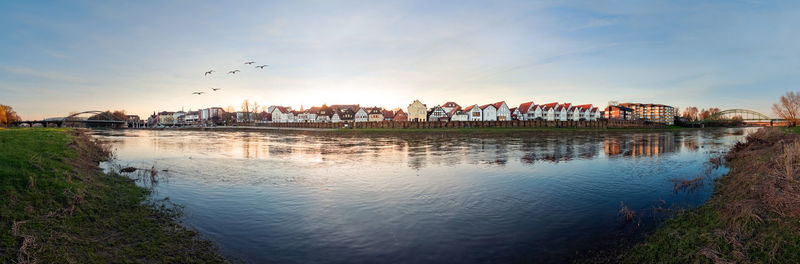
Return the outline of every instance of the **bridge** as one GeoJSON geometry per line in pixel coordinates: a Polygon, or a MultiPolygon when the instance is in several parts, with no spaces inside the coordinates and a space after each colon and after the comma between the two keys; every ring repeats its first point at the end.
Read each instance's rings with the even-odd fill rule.
{"type": "Polygon", "coordinates": [[[50,118],[42,120],[29,120],[12,122],[16,126],[32,126],[39,124],[44,127],[57,126],[55,127],[74,126],[85,126],[89,125],[93,126],[97,125],[116,126],[120,126],[126,124],[126,120],[120,118],[111,114],[107,111],[99,111],[94,110],[90,111],[87,111],[71,114],[69,116],[61,118],[50,118]],[[77,117],[80,115],[85,115],[88,114],[93,114],[93,117],[97,117],[102,119],[82,119],[77,117]]]}
{"type": "Polygon", "coordinates": [[[770,117],[764,114],[760,113],[756,111],[744,109],[731,109],[727,110],[721,111],[715,113],[708,117],[702,120],[691,122],[694,124],[703,124],[717,122],[728,122],[732,121],[751,122],[769,122],[770,126],[777,121],[783,121],[785,120],[770,117]]]}

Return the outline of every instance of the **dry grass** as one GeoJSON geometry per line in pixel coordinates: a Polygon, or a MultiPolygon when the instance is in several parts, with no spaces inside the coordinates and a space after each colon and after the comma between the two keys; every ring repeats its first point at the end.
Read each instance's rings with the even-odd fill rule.
{"type": "MultiPolygon", "coordinates": [[[[615,262],[628,263],[708,263],[800,263],[800,186],[796,180],[800,161],[800,135],[785,134],[776,129],[764,128],[746,136],[746,142],[736,144],[723,160],[712,159],[709,163],[716,166],[723,163],[730,168],[729,173],[718,180],[713,197],[704,205],[690,212],[678,214],[643,243],[622,254],[615,262]]],[[[689,189],[702,183],[704,176],[691,179],[674,179],[675,190],[689,189]]]]}
{"type": "Polygon", "coordinates": [[[626,222],[630,222],[635,219],[636,213],[624,204],[624,202],[620,202],[621,209],[620,207],[619,213],[625,221],[626,222]]]}
{"type": "Polygon", "coordinates": [[[672,179],[673,183],[673,193],[677,193],[680,191],[686,191],[693,192],[704,185],[704,177],[700,176],[695,177],[690,179],[680,179],[676,178],[672,179]]]}

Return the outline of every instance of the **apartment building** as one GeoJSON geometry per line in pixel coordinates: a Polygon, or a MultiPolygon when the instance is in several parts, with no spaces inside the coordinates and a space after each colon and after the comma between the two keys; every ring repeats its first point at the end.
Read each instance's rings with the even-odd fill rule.
{"type": "Polygon", "coordinates": [[[626,103],[623,103],[618,105],[621,106],[626,107],[633,110],[633,115],[634,119],[639,119],[646,120],[658,123],[664,123],[670,125],[674,124],[675,109],[670,106],[659,104],[626,103]]]}

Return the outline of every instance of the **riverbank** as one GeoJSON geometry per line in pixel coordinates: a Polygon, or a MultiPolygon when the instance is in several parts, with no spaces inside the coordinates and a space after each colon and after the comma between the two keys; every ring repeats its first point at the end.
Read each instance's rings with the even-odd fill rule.
{"type": "Polygon", "coordinates": [[[111,153],[108,147],[97,144],[86,134],[74,130],[40,128],[36,129],[10,129],[0,130],[0,263],[109,263],[114,262],[181,263],[194,262],[217,263],[225,262],[212,243],[199,237],[197,233],[187,229],[179,223],[180,209],[162,202],[154,202],[149,199],[149,190],[137,186],[133,180],[123,176],[105,174],[98,167],[98,163],[108,159],[111,153]]]}
{"type": "Polygon", "coordinates": [[[747,141],[734,146],[723,159],[730,169],[729,173],[716,182],[714,194],[708,202],[696,209],[682,212],[666,223],[644,241],[623,252],[616,257],[602,260],[607,262],[626,263],[788,263],[800,263],[800,187],[797,164],[800,160],[800,135],[782,133],[779,129],[761,129],[747,137],[747,141]]]}

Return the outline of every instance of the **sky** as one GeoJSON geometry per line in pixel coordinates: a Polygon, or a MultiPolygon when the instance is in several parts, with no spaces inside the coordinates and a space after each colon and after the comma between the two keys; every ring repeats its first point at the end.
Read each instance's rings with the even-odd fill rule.
{"type": "Polygon", "coordinates": [[[800,1],[371,1],[0,1],[0,104],[11,105],[25,120],[64,116],[71,112],[122,109],[145,117],[155,111],[191,110],[214,106],[239,108],[244,98],[262,105],[287,105],[296,108],[327,104],[359,104],[363,106],[406,107],[416,98],[430,106],[455,101],[463,106],[506,101],[511,108],[529,100],[536,103],[567,102],[605,106],[608,101],[658,103],[684,108],[688,106],[751,109],[773,116],[770,107],[786,91],[797,91],[800,80],[800,1]],[[242,63],[251,60],[269,66],[260,70],[242,63]],[[207,92],[201,95],[191,95],[195,91],[207,92]],[[238,68],[241,73],[226,74],[238,68]],[[210,87],[223,88],[214,93],[210,87]]]}

